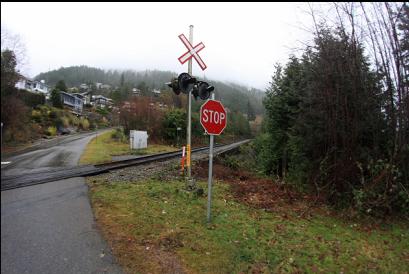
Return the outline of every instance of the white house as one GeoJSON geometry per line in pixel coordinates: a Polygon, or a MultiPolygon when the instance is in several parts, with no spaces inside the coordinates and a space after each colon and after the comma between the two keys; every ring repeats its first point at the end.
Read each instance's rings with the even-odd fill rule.
{"type": "Polygon", "coordinates": [[[152,91],[154,95],[155,96],[159,96],[161,93],[161,91],[156,89],[153,89],[152,91]]]}
{"type": "Polygon", "coordinates": [[[103,84],[99,87],[102,89],[109,89],[112,87],[108,84],[103,84]]]}
{"type": "Polygon", "coordinates": [[[82,90],[87,90],[88,89],[88,85],[84,83],[82,84],[78,87],[82,90]]]}
{"type": "Polygon", "coordinates": [[[112,107],[113,103],[113,100],[104,96],[100,95],[93,95],[91,99],[91,104],[96,107],[104,108],[108,107],[112,107]]]}
{"type": "Polygon", "coordinates": [[[103,84],[101,83],[97,83],[99,82],[95,83],[95,85],[97,89],[101,89],[103,84]]]}
{"type": "Polygon", "coordinates": [[[47,95],[49,90],[47,85],[46,85],[44,80],[39,81],[30,79],[25,77],[24,77],[18,81],[15,86],[16,88],[23,89],[27,90],[34,93],[40,93],[46,95],[47,95]]]}
{"type": "Polygon", "coordinates": [[[137,89],[138,88],[133,88],[132,91],[132,95],[136,96],[140,96],[141,94],[141,90],[137,89]]]}

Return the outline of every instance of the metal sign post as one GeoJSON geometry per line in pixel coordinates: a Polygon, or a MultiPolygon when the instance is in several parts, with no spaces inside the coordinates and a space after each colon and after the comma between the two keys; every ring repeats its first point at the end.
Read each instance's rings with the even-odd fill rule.
{"type": "MultiPolygon", "coordinates": [[[[214,139],[214,135],[210,135],[209,155],[209,164],[208,183],[208,195],[207,214],[207,222],[210,223],[211,221],[211,205],[212,185],[212,176],[213,156],[213,149],[214,139]]],[[[214,100],[214,93],[212,93],[212,100],[214,100]]]]}
{"type": "Polygon", "coordinates": [[[2,131],[3,127],[3,123],[1,121],[1,158],[4,158],[2,157],[3,155],[2,151],[3,153],[3,136],[2,131]]]}
{"type": "MultiPolygon", "coordinates": [[[[187,170],[187,178],[190,186],[192,180],[191,177],[191,162],[190,164],[191,158],[191,108],[191,91],[189,91],[188,96],[188,115],[187,136],[187,164],[186,162],[187,170]]],[[[193,25],[190,25],[189,40],[190,44],[193,44],[193,25]]],[[[192,76],[192,59],[190,58],[188,62],[188,74],[192,76]]],[[[191,187],[195,187],[193,181],[191,186],[191,187]]]]}
{"type": "Polygon", "coordinates": [[[206,133],[210,135],[209,156],[209,164],[208,187],[208,193],[207,216],[207,222],[211,222],[211,212],[212,180],[213,158],[214,139],[214,135],[220,135],[226,127],[227,123],[227,114],[223,105],[218,101],[214,100],[216,94],[212,93],[212,99],[208,100],[201,106],[200,111],[200,122],[206,133]]]}

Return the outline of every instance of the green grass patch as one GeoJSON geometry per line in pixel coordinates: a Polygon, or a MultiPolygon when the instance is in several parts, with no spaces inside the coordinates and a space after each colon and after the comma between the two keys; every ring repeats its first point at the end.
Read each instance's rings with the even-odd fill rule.
{"type": "Polygon", "coordinates": [[[148,145],[148,147],[143,149],[136,149],[131,152],[134,155],[143,155],[154,154],[159,153],[170,152],[178,150],[177,148],[170,146],[164,145],[154,144],[152,145],[148,145]]]}
{"type": "Polygon", "coordinates": [[[108,131],[92,139],[88,144],[85,150],[80,159],[80,164],[96,164],[108,162],[112,161],[112,156],[126,154],[130,154],[129,144],[117,141],[112,139],[112,135],[113,131],[108,131]]]}
{"type": "MultiPolygon", "coordinates": [[[[229,185],[222,183],[216,183],[213,190],[212,221],[210,225],[206,223],[206,213],[207,197],[197,197],[183,190],[185,183],[177,181],[167,183],[152,180],[133,184],[120,182],[109,182],[93,181],[90,185],[90,195],[96,217],[106,238],[113,248],[114,253],[127,272],[134,273],[143,273],[152,272],[153,267],[146,264],[153,264],[158,256],[148,251],[154,249],[174,254],[187,273],[315,273],[408,273],[409,265],[409,224],[391,224],[377,230],[366,232],[361,229],[362,224],[347,223],[334,217],[324,216],[316,216],[309,220],[293,217],[287,218],[259,209],[251,208],[237,202],[230,193],[229,185]]],[[[200,187],[204,188],[206,193],[206,182],[199,182],[200,187]]]]}
{"type": "Polygon", "coordinates": [[[80,164],[97,164],[104,163],[112,161],[112,156],[129,155],[133,154],[136,155],[152,154],[177,150],[176,148],[168,146],[155,144],[149,145],[147,149],[131,150],[129,142],[124,142],[111,137],[115,131],[113,130],[104,133],[92,139],[88,144],[85,150],[80,159],[80,164]]]}

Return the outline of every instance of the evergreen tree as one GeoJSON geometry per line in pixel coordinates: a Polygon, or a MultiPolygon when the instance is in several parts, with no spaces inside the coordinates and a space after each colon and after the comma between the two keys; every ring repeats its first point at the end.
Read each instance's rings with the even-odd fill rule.
{"type": "Polygon", "coordinates": [[[248,100],[247,107],[247,116],[249,121],[254,121],[256,117],[255,114],[254,110],[250,102],[250,100],[248,100]]]}
{"type": "Polygon", "coordinates": [[[123,87],[125,83],[124,73],[121,73],[120,83],[120,87],[123,87]]]}
{"type": "Polygon", "coordinates": [[[60,90],[56,88],[53,88],[50,95],[50,99],[51,101],[53,106],[57,108],[61,108],[63,107],[63,103],[62,103],[60,90]]]}
{"type": "MultiPolygon", "coordinates": [[[[316,38],[314,47],[307,48],[301,59],[292,57],[284,68],[278,66],[263,103],[266,109],[266,123],[265,132],[257,141],[258,145],[269,152],[262,152],[258,149],[265,171],[286,178],[304,187],[311,187],[324,192],[329,201],[337,204],[355,199],[357,191],[362,191],[362,180],[374,180],[371,167],[372,162],[388,157],[388,133],[384,111],[386,104],[385,97],[381,91],[379,77],[370,70],[368,61],[364,56],[362,46],[343,32],[333,32],[325,28],[321,28],[316,38]]],[[[364,194],[368,201],[376,194],[383,193],[390,206],[397,198],[397,192],[385,193],[383,187],[364,194]]]]}
{"type": "Polygon", "coordinates": [[[67,92],[67,90],[68,90],[64,80],[59,80],[55,86],[55,90],[56,89],[60,91],[67,92]]]}
{"type": "Polygon", "coordinates": [[[2,96],[6,88],[13,88],[19,79],[20,75],[17,70],[16,72],[17,61],[16,57],[13,51],[9,50],[5,50],[1,52],[1,88],[2,96]]]}

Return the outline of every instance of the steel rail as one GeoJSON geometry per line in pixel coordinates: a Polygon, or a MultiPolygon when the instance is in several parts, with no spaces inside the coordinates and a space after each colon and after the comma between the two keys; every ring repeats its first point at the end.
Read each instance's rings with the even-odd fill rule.
{"type": "MultiPolygon", "coordinates": [[[[40,171],[18,175],[10,176],[1,176],[1,191],[19,188],[29,186],[76,177],[80,177],[96,175],[107,172],[111,170],[123,168],[131,166],[140,165],[173,158],[180,156],[181,150],[176,151],[142,156],[129,159],[94,165],[82,165],[73,167],[61,168],[45,171],[40,171]]],[[[249,139],[235,143],[226,145],[216,145],[216,148],[221,148],[219,154],[232,150],[249,141],[249,139]]],[[[210,147],[199,147],[201,148],[192,149],[192,153],[195,153],[207,150],[210,147]]]]}

